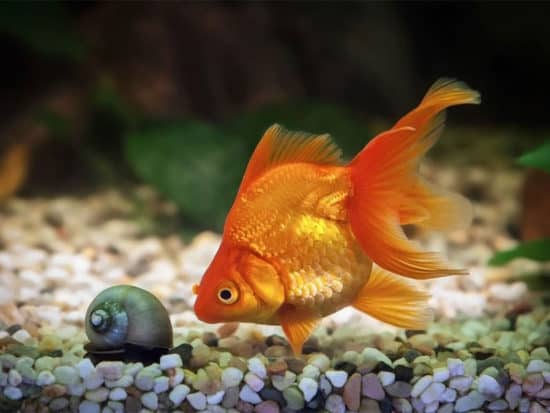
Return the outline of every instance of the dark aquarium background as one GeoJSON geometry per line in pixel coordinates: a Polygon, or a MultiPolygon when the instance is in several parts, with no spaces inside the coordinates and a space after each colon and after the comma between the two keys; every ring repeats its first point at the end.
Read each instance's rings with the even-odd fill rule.
{"type": "Polygon", "coordinates": [[[508,412],[539,413],[550,412],[550,23],[549,1],[478,1],[442,2],[350,1],[202,2],[3,1],[0,10],[0,412],[68,412],[91,413],[148,412],[276,413],[307,412],[415,413],[508,412]],[[331,134],[348,159],[418,104],[430,86],[440,77],[460,79],[482,94],[482,104],[450,108],[444,133],[422,164],[419,173],[446,190],[459,192],[472,201],[474,214],[471,227],[443,235],[407,225],[404,232],[427,250],[440,252],[456,268],[466,268],[470,274],[416,282],[430,293],[434,320],[426,330],[405,330],[391,326],[348,307],[324,319],[306,342],[301,355],[294,355],[280,327],[241,323],[205,324],[195,317],[193,291],[220,246],[223,225],[248,160],[264,131],[275,122],[293,130],[331,134]]]}

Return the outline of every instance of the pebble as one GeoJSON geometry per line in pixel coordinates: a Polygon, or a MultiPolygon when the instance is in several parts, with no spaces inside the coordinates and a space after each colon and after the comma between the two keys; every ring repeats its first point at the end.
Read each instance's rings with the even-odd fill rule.
{"type": "Polygon", "coordinates": [[[396,381],[390,385],[385,387],[386,392],[393,397],[404,398],[408,397],[411,393],[412,387],[409,383],[401,381],[396,381]]]}
{"type": "Polygon", "coordinates": [[[439,367],[433,369],[433,380],[436,382],[446,382],[450,377],[450,372],[448,368],[446,367],[439,367]]]}
{"type": "Polygon", "coordinates": [[[471,386],[474,380],[473,377],[469,376],[456,376],[458,377],[453,377],[449,382],[449,387],[456,389],[459,393],[463,393],[467,391],[471,386]]]}
{"type": "Polygon", "coordinates": [[[71,366],[57,366],[53,371],[57,383],[68,385],[71,384],[76,384],[80,378],[78,370],[71,366]]]}
{"type": "Polygon", "coordinates": [[[330,367],[330,359],[325,354],[321,353],[315,353],[310,356],[308,360],[308,363],[316,367],[322,372],[326,372],[330,367]]]}
{"type": "Polygon", "coordinates": [[[377,375],[373,373],[369,373],[362,377],[362,395],[370,398],[376,400],[381,400],[385,398],[385,393],[383,388],[377,375]]]}
{"type": "Polygon", "coordinates": [[[505,400],[501,399],[498,399],[493,401],[488,404],[487,408],[492,411],[502,411],[507,409],[508,408],[508,404],[505,400]]]}
{"type": "Polygon", "coordinates": [[[421,394],[421,399],[426,405],[439,400],[446,388],[444,384],[439,382],[432,382],[421,394]]]}
{"type": "Polygon", "coordinates": [[[203,393],[199,392],[194,392],[196,393],[191,393],[187,395],[187,399],[193,408],[197,410],[204,410],[206,407],[206,397],[203,393]]]}
{"type": "Polygon", "coordinates": [[[464,375],[464,364],[462,360],[454,358],[448,358],[447,361],[447,367],[449,371],[449,376],[452,377],[464,375]]]}
{"type": "Polygon", "coordinates": [[[305,401],[309,403],[317,393],[319,386],[317,381],[309,377],[305,377],[300,380],[298,387],[302,391],[305,401]]]}
{"type": "Polygon", "coordinates": [[[477,391],[473,390],[468,394],[457,399],[455,406],[455,412],[460,413],[465,412],[480,408],[485,402],[485,397],[477,391]]]}
{"type": "Polygon", "coordinates": [[[85,398],[88,400],[101,403],[107,400],[109,396],[109,392],[110,393],[108,389],[103,387],[94,390],[90,390],[85,392],[85,398]]]}
{"type": "Polygon", "coordinates": [[[320,372],[319,368],[313,365],[306,365],[303,369],[301,375],[299,376],[304,377],[308,377],[314,379],[318,379],[319,375],[320,377],[320,372]]]}
{"type": "Polygon", "coordinates": [[[121,388],[115,388],[110,391],[109,395],[109,399],[115,401],[125,400],[127,396],[127,393],[125,389],[121,388]]]}
{"type": "Polygon", "coordinates": [[[157,394],[163,393],[169,389],[169,378],[165,376],[161,376],[154,379],[153,391],[157,394]]]}
{"type": "Polygon", "coordinates": [[[222,373],[221,379],[224,387],[225,388],[237,386],[240,384],[244,376],[242,371],[234,367],[227,367],[222,373]]]}
{"type": "Polygon", "coordinates": [[[9,371],[8,376],[8,384],[11,386],[19,386],[22,382],[23,380],[21,375],[17,370],[13,369],[9,371]]]}
{"type": "MultiPolygon", "coordinates": [[[[79,375],[82,379],[86,379],[90,374],[96,370],[93,364],[90,359],[86,358],[84,358],[74,366],[78,370],[79,374],[79,375]]],[[[52,359],[53,360],[50,356],[48,359],[52,359]]]]}
{"type": "Polygon", "coordinates": [[[413,409],[410,403],[407,399],[401,398],[396,398],[392,400],[392,407],[395,409],[396,413],[412,413],[413,409]]]}
{"type": "Polygon", "coordinates": [[[32,339],[32,337],[27,330],[23,329],[19,329],[14,333],[11,336],[13,339],[21,343],[25,344],[27,341],[32,339]]]}
{"type": "Polygon", "coordinates": [[[379,350],[375,348],[367,347],[362,351],[361,355],[364,361],[366,362],[371,361],[382,362],[391,367],[393,365],[390,359],[383,353],[379,350]]]}
{"type": "Polygon", "coordinates": [[[424,376],[419,379],[414,385],[411,391],[411,395],[412,397],[416,397],[420,396],[421,393],[424,392],[433,381],[433,377],[428,375],[429,376],[424,376]]]}
{"type": "Polygon", "coordinates": [[[378,373],[378,377],[381,383],[384,387],[388,386],[395,382],[395,373],[388,371],[382,371],[378,373]]]}
{"type": "Polygon", "coordinates": [[[491,376],[486,374],[482,374],[478,379],[478,391],[482,394],[491,398],[499,398],[503,394],[504,390],[503,386],[498,383],[496,379],[491,376]]]}
{"type": "Polygon", "coordinates": [[[145,392],[147,393],[142,394],[140,399],[144,406],[154,411],[158,408],[158,397],[156,393],[152,392],[145,392]]]}
{"type": "Polygon", "coordinates": [[[183,362],[180,355],[176,353],[171,353],[173,354],[168,354],[161,356],[160,361],[160,366],[161,370],[166,370],[172,368],[181,367],[183,366],[183,362]]]}
{"type": "Polygon", "coordinates": [[[97,372],[103,376],[104,380],[117,380],[122,377],[124,366],[123,362],[118,361],[104,361],[97,364],[96,368],[97,372]]]}
{"type": "Polygon", "coordinates": [[[8,386],[4,388],[3,393],[8,399],[13,400],[18,400],[22,398],[23,394],[21,390],[17,387],[12,386],[8,386]]]}
{"type": "Polygon", "coordinates": [[[523,382],[522,387],[525,392],[530,395],[534,395],[542,389],[544,385],[544,379],[542,375],[538,373],[532,373],[525,377],[523,382]]]}
{"type": "Polygon", "coordinates": [[[264,381],[258,377],[258,376],[251,372],[249,372],[244,376],[244,380],[246,383],[253,391],[258,392],[264,387],[264,381]]]}
{"type": "Polygon", "coordinates": [[[154,384],[154,379],[160,375],[160,370],[153,368],[145,368],[139,372],[136,376],[134,381],[136,386],[141,390],[145,391],[149,391],[153,388],[154,384]]]}
{"type": "Polygon", "coordinates": [[[216,405],[220,404],[223,399],[225,392],[224,390],[221,390],[213,394],[207,395],[207,403],[210,405],[216,405]]]}
{"type": "Polygon", "coordinates": [[[343,398],[345,403],[349,410],[358,410],[360,405],[361,392],[362,376],[358,373],[353,373],[347,382],[344,387],[343,398]]]}
{"type": "Polygon", "coordinates": [[[55,383],[55,377],[52,372],[48,371],[49,370],[44,370],[39,373],[36,380],[36,384],[39,386],[46,386],[55,383]]]}
{"type": "Polygon", "coordinates": [[[528,365],[526,369],[527,374],[528,373],[540,373],[544,371],[550,371],[550,363],[545,362],[541,360],[531,360],[528,365]]]}
{"type": "Polygon", "coordinates": [[[258,358],[255,357],[248,360],[248,367],[249,371],[253,373],[261,379],[265,379],[267,376],[267,371],[265,366],[262,361],[258,358]]]}
{"type": "Polygon", "coordinates": [[[65,409],[69,404],[69,400],[65,398],[55,398],[50,402],[48,406],[51,411],[56,411],[65,409]]]}
{"type": "Polygon", "coordinates": [[[334,387],[339,388],[343,387],[345,384],[348,378],[348,373],[344,371],[338,370],[328,370],[325,374],[328,379],[334,387]]]}
{"type": "Polygon", "coordinates": [[[100,406],[98,403],[91,401],[87,400],[83,400],[79,405],[79,413],[99,413],[100,411],[100,406]]]}
{"type": "Polygon", "coordinates": [[[283,397],[286,402],[288,408],[294,410],[301,411],[304,407],[304,398],[301,392],[297,386],[291,386],[283,390],[283,397]]]}
{"type": "Polygon", "coordinates": [[[246,402],[252,403],[253,404],[257,404],[261,402],[261,398],[259,396],[249,385],[245,384],[242,388],[239,394],[240,399],[246,402]]]}
{"type": "Polygon", "coordinates": [[[451,388],[446,388],[444,392],[441,395],[439,399],[439,401],[444,402],[452,402],[456,400],[457,394],[456,390],[451,388]]]}
{"type": "Polygon", "coordinates": [[[327,399],[325,403],[325,408],[328,412],[333,413],[345,413],[346,409],[345,404],[342,397],[341,396],[336,394],[331,394],[327,399]]]}
{"type": "Polygon", "coordinates": [[[270,400],[267,400],[260,403],[254,407],[254,412],[259,413],[279,413],[280,411],[279,405],[274,401],[270,400]]]}
{"type": "Polygon", "coordinates": [[[282,391],[290,386],[295,382],[296,378],[296,374],[290,371],[286,371],[284,375],[275,375],[271,377],[272,384],[277,390],[282,391]]]}
{"type": "Polygon", "coordinates": [[[103,377],[94,369],[84,380],[84,384],[86,388],[87,389],[92,390],[97,388],[101,386],[104,382],[103,377]]]}
{"type": "Polygon", "coordinates": [[[239,400],[239,388],[237,387],[230,387],[225,390],[225,394],[223,399],[222,402],[222,406],[226,408],[231,408],[235,406],[239,400]]]}
{"type": "Polygon", "coordinates": [[[176,407],[180,405],[188,394],[189,394],[190,390],[190,389],[187,385],[181,384],[177,384],[172,390],[169,394],[169,398],[176,407]]]}

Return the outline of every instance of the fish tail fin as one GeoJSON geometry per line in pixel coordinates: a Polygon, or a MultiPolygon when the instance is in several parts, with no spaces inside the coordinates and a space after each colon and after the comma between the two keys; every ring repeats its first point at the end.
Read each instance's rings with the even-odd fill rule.
{"type": "Polygon", "coordinates": [[[450,267],[438,254],[423,251],[404,234],[401,225],[413,224],[433,229],[448,230],[467,226],[471,219],[471,208],[469,202],[458,194],[449,193],[425,181],[417,172],[421,157],[432,147],[439,137],[444,125],[444,110],[451,106],[465,104],[477,104],[480,100],[479,93],[470,89],[463,83],[453,80],[443,79],[436,82],[429,90],[419,106],[399,120],[393,128],[376,136],[349,164],[352,193],[349,200],[348,216],[352,231],[365,252],[376,264],[392,272],[414,278],[423,279],[454,274],[466,274],[465,270],[450,267]]]}
{"type": "Polygon", "coordinates": [[[401,277],[374,266],[368,281],[352,303],[352,306],[365,313],[380,320],[402,328],[424,330],[433,318],[433,313],[427,304],[430,294],[416,287],[412,282],[401,277]]]}

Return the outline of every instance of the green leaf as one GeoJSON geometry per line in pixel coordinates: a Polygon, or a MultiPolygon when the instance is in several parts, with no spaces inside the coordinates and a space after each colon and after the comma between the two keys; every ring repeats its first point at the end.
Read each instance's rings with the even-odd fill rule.
{"type": "Polygon", "coordinates": [[[49,57],[54,57],[74,61],[79,61],[84,57],[85,49],[83,44],[77,33],[71,27],[71,20],[62,4],[58,2],[47,2],[9,1],[0,3],[0,31],[8,34],[18,39],[36,52],[49,57]]]}
{"type": "Polygon", "coordinates": [[[550,261],[550,238],[540,240],[528,241],[520,244],[514,248],[496,253],[489,261],[489,265],[498,266],[506,264],[514,259],[522,257],[538,261],[550,261]]]}
{"type": "Polygon", "coordinates": [[[550,173],[550,141],[547,142],[535,150],[524,155],[519,158],[518,162],[522,165],[534,168],[542,169],[548,173],[550,173]]]}
{"type": "Polygon", "coordinates": [[[250,152],[251,152],[267,128],[273,124],[278,123],[291,130],[297,130],[312,133],[330,133],[336,143],[340,146],[348,158],[353,156],[364,147],[368,140],[373,137],[372,131],[362,122],[358,121],[352,113],[340,107],[329,104],[316,102],[286,102],[264,106],[259,110],[236,117],[226,124],[226,130],[233,135],[244,139],[250,152]]]}
{"type": "Polygon", "coordinates": [[[125,142],[125,149],[127,160],[139,176],[177,204],[185,215],[198,225],[215,230],[221,230],[227,213],[235,196],[249,155],[241,141],[234,139],[212,126],[196,121],[178,121],[153,125],[129,134],[125,142]]]}

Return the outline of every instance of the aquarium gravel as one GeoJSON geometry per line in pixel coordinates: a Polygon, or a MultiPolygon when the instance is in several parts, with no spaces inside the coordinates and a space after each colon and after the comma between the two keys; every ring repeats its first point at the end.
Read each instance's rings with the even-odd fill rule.
{"type": "Polygon", "coordinates": [[[420,243],[445,253],[452,261],[468,267],[472,275],[425,282],[433,296],[431,302],[436,318],[427,331],[402,331],[347,309],[325,320],[304,347],[304,356],[294,357],[279,328],[241,324],[208,325],[198,322],[192,311],[191,286],[198,281],[220,243],[218,234],[200,233],[188,245],[177,235],[154,235],[144,218],[136,215],[135,199],[159,216],[172,217],[175,210],[146,187],[132,190],[132,196],[111,190],[85,196],[27,200],[12,198],[0,207],[0,385],[0,410],[29,412],[64,411],[92,412],[203,411],[277,412],[281,411],[440,412],[495,411],[550,412],[550,311],[541,294],[532,294],[517,276],[540,269],[540,265],[520,259],[503,268],[487,268],[486,263],[495,250],[515,245],[512,228],[519,209],[516,199],[522,173],[512,170],[442,168],[431,164],[424,173],[473,198],[476,218],[470,230],[446,235],[414,233],[420,243]],[[116,284],[134,284],[153,292],[168,309],[174,329],[174,349],[155,363],[104,361],[95,364],[85,357],[83,319],[88,304],[101,290],[116,284]]]}

